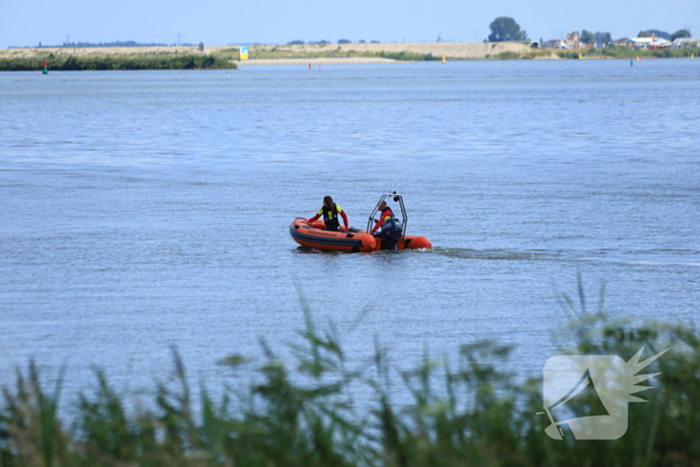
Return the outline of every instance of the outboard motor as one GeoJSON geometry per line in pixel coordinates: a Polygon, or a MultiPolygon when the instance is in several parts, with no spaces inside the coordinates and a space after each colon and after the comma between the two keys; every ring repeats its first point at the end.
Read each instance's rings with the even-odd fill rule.
{"type": "Polygon", "coordinates": [[[391,250],[396,250],[398,242],[401,238],[402,232],[401,223],[399,219],[393,218],[385,220],[381,227],[382,249],[391,250]]]}
{"type": "Polygon", "coordinates": [[[388,219],[382,224],[381,228],[383,233],[386,232],[397,232],[395,231],[401,232],[401,221],[398,219],[393,217],[388,219]]]}

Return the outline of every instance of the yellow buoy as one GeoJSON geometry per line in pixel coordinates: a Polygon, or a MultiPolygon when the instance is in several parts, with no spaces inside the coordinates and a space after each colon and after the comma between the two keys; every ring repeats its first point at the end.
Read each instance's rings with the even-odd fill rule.
{"type": "Polygon", "coordinates": [[[446,62],[446,57],[444,54],[442,57],[442,63],[445,64],[446,62]]]}

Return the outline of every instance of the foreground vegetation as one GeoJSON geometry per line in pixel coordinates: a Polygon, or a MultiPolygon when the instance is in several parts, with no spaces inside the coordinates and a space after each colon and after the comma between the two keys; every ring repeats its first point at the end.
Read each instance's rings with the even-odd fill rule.
{"type": "MultiPolygon", "coordinates": [[[[0,415],[0,465],[49,466],[322,466],[365,465],[400,466],[503,466],[581,465],[642,466],[698,466],[700,461],[700,337],[697,331],[682,326],[654,324],[636,326],[612,323],[602,312],[587,314],[582,294],[578,303],[565,299],[565,306],[580,315],[571,328],[579,346],[572,353],[592,355],[618,355],[627,360],[645,345],[644,358],[668,348],[672,348],[643,373],[662,372],[649,382],[656,387],[641,394],[650,402],[629,404],[629,430],[622,438],[612,441],[550,440],[543,431],[550,421],[542,413],[541,381],[517,384],[504,368],[512,349],[488,341],[463,345],[455,367],[426,356],[422,364],[409,371],[394,368],[386,351],[378,347],[371,362],[352,368],[333,328],[324,333],[316,332],[307,310],[307,325],[300,344],[293,348],[298,361],[282,362],[264,342],[267,361],[257,366],[235,354],[220,363],[237,368],[247,365],[258,375],[242,388],[225,390],[220,400],[214,401],[203,382],[197,399],[188,384],[184,366],[175,351],[175,383],[158,383],[152,391],[152,400],[135,408],[126,394],[117,394],[102,371],[97,371],[95,389],[79,395],[72,421],[60,418],[61,383],[47,389],[35,364],[17,373],[15,386],[4,389],[0,415]],[[370,399],[357,403],[358,389],[370,399]]],[[[581,413],[588,413],[584,400],[581,413]]]]}
{"type": "MultiPolygon", "coordinates": [[[[223,58],[211,55],[142,54],[116,55],[100,56],[81,56],[63,55],[49,56],[47,59],[49,71],[116,70],[171,70],[194,69],[235,69],[238,65],[223,58]]],[[[0,58],[0,71],[37,71],[43,69],[43,59],[39,56],[31,57],[14,57],[0,58]]]]}

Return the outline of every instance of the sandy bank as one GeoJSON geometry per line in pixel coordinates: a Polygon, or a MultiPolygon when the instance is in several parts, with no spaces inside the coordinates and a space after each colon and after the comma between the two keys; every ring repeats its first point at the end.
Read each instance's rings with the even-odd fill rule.
{"type": "Polygon", "coordinates": [[[258,51],[268,54],[276,53],[281,54],[311,54],[315,53],[324,54],[335,52],[339,54],[346,54],[351,51],[362,53],[394,53],[407,52],[419,54],[431,54],[437,57],[445,56],[449,59],[481,59],[497,55],[504,52],[527,53],[531,50],[524,44],[507,42],[503,43],[444,43],[399,43],[377,44],[331,44],[319,45],[311,44],[303,45],[263,46],[250,46],[251,55],[258,51]]]}

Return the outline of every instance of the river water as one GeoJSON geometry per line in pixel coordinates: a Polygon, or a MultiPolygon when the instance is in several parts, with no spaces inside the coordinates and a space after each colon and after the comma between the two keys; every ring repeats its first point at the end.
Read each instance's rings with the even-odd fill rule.
{"type": "Polygon", "coordinates": [[[550,337],[563,335],[572,315],[558,304],[561,294],[575,296],[579,274],[593,308],[603,283],[606,309],[615,318],[693,321],[698,317],[700,266],[699,212],[700,204],[700,60],[670,59],[631,64],[627,60],[465,62],[328,66],[247,67],[234,71],[0,73],[0,384],[13,380],[13,369],[34,357],[48,376],[66,364],[68,390],[92,386],[92,365],[103,367],[118,387],[146,387],[170,374],[172,344],[179,349],[193,379],[224,380],[228,371],[215,363],[231,353],[260,356],[260,337],[278,349],[293,341],[304,325],[302,302],[306,300],[320,329],[335,323],[351,361],[359,361],[374,352],[375,338],[389,349],[397,365],[409,365],[423,354],[450,355],[462,344],[487,337],[516,347],[515,364],[528,374],[540,374],[545,361],[557,352],[550,337]],[[367,254],[334,254],[298,251],[287,230],[295,216],[311,217],[329,194],[346,210],[353,226],[364,227],[375,201],[386,190],[403,192],[410,217],[409,234],[428,236],[434,250],[367,254]]]}

